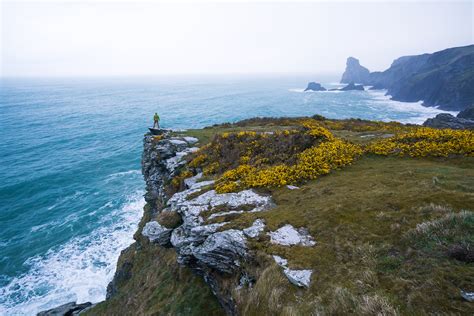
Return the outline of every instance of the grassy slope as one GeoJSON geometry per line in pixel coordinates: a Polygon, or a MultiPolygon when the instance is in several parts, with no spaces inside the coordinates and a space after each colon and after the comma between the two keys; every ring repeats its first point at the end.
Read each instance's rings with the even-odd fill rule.
{"type": "MultiPolygon", "coordinates": [[[[421,313],[456,313],[469,314],[474,312],[473,304],[462,300],[459,294],[460,289],[474,291],[474,265],[450,258],[445,254],[451,244],[423,246],[407,233],[416,228],[417,224],[440,218],[452,211],[471,210],[474,203],[474,158],[433,159],[393,158],[370,156],[360,159],[350,166],[305,184],[298,190],[283,188],[270,190],[278,207],[265,213],[244,214],[233,219],[231,226],[241,228],[249,226],[255,218],[265,218],[268,229],[273,230],[287,223],[307,227],[318,242],[315,248],[297,247],[282,247],[271,245],[265,236],[252,244],[253,249],[266,254],[278,254],[288,259],[293,268],[310,268],[314,270],[311,288],[306,291],[296,289],[281,277],[281,271],[274,266],[259,272],[262,276],[254,289],[235,295],[241,298],[242,310],[247,314],[275,313],[298,314],[317,311],[329,314],[374,314],[381,311],[406,314],[421,313]]],[[[275,130],[275,126],[250,126],[217,127],[186,132],[206,142],[217,132],[238,130],[275,130]]],[[[343,130],[333,131],[335,135],[357,143],[367,143],[372,137],[359,137],[363,135],[381,135],[389,132],[355,132],[343,130]]],[[[474,242],[474,225],[471,221],[468,231],[459,231],[462,241],[472,246],[474,242]]]]}
{"type": "MultiPolygon", "coordinates": [[[[244,315],[301,315],[320,314],[339,315],[356,314],[360,315],[391,314],[474,314],[474,306],[460,298],[459,289],[474,291],[474,265],[453,259],[445,254],[449,243],[441,244],[431,241],[444,239],[431,231],[430,236],[408,234],[420,223],[444,217],[448,212],[471,208],[474,203],[474,158],[438,159],[419,159],[366,156],[349,166],[301,186],[299,190],[282,188],[266,191],[274,196],[277,207],[267,212],[244,214],[233,218],[231,226],[241,228],[249,226],[255,218],[265,218],[268,230],[273,230],[287,223],[307,227],[317,241],[315,248],[297,247],[281,247],[270,244],[266,235],[250,243],[261,266],[248,267],[259,279],[253,288],[234,291],[234,297],[244,315]],[[278,254],[288,259],[292,268],[310,268],[314,270],[311,287],[306,291],[292,286],[271,259],[270,254],[278,254]]],[[[121,261],[134,261],[132,278],[120,285],[119,294],[112,299],[100,304],[88,314],[95,315],[215,315],[223,314],[214,297],[202,280],[176,264],[174,250],[160,248],[141,240],[144,247],[140,249],[131,248],[122,255],[121,261]]],[[[186,135],[198,137],[204,145],[217,133],[246,130],[271,131],[291,128],[291,119],[277,122],[251,122],[187,131],[186,135]]],[[[359,132],[338,129],[334,134],[355,143],[363,144],[390,132],[382,130],[359,132]]],[[[463,230],[456,226],[454,232],[459,240],[472,246],[474,242],[474,224],[471,220],[463,230]]],[[[438,231],[447,230],[441,225],[438,231]]]]}

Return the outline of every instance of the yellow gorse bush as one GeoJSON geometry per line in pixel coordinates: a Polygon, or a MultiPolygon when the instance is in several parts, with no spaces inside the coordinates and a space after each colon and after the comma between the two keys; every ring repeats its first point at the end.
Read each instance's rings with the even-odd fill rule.
{"type": "Polygon", "coordinates": [[[467,130],[438,129],[428,128],[418,128],[408,132],[400,134],[390,138],[378,141],[368,146],[365,151],[379,155],[393,155],[417,157],[425,157],[429,156],[438,157],[446,157],[450,155],[455,155],[474,156],[474,132],[467,130]]]}
{"type": "MultiPolygon", "coordinates": [[[[221,193],[256,187],[277,187],[299,182],[300,181],[314,179],[321,175],[329,173],[330,171],[349,164],[359,155],[362,154],[362,150],[359,146],[351,144],[335,138],[328,130],[320,126],[312,120],[301,122],[305,129],[304,133],[310,136],[325,140],[297,154],[296,163],[291,165],[285,164],[279,164],[266,167],[250,165],[248,156],[244,156],[240,158],[242,164],[235,168],[227,171],[218,179],[216,187],[217,192],[221,193]]],[[[282,131],[281,135],[289,135],[292,131],[282,131]]]]}
{"type": "Polygon", "coordinates": [[[336,138],[326,127],[329,121],[318,121],[314,119],[302,119],[299,123],[301,127],[299,129],[276,131],[272,133],[258,133],[251,131],[244,131],[236,133],[225,133],[216,137],[212,142],[201,149],[190,163],[191,167],[202,169],[205,175],[221,175],[216,182],[216,190],[221,193],[257,187],[278,187],[314,179],[331,171],[350,164],[359,156],[365,152],[381,155],[394,155],[415,157],[460,155],[474,156],[474,135],[473,131],[446,129],[442,130],[412,126],[406,126],[395,122],[385,123],[376,121],[364,126],[365,121],[353,120],[344,123],[336,122],[329,123],[341,128],[349,124],[352,129],[369,130],[388,130],[399,133],[395,136],[374,142],[363,149],[359,146],[336,138]]]}

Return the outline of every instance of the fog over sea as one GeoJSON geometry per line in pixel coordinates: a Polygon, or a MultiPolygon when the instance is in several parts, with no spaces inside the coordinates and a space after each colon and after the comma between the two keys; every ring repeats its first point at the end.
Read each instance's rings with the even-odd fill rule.
{"type": "Polygon", "coordinates": [[[420,103],[405,103],[392,101],[381,91],[317,92],[303,92],[308,81],[320,81],[325,88],[338,88],[337,77],[323,76],[286,76],[249,78],[243,77],[192,77],[73,79],[2,79],[0,86],[0,315],[29,315],[71,301],[83,302],[88,301],[97,302],[105,299],[106,287],[113,276],[117,259],[121,250],[133,242],[133,234],[142,215],[144,187],[140,167],[143,134],[151,124],[153,113],[159,112],[164,128],[182,129],[202,127],[216,123],[231,122],[257,116],[296,116],[320,114],[329,118],[358,118],[387,121],[394,120],[407,123],[421,123],[427,118],[443,112],[434,108],[423,107],[420,103]]]}

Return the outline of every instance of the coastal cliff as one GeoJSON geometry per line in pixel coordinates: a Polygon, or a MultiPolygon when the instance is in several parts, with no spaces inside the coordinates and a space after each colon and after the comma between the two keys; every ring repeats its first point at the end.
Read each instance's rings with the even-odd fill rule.
{"type": "Polygon", "coordinates": [[[439,130],[419,126],[358,120],[332,120],[316,115],[302,118],[258,118],[182,132],[168,132],[161,136],[145,135],[142,166],[146,189],[146,206],[133,244],[121,253],[113,281],[108,285],[107,300],[94,306],[86,305],[80,315],[332,315],[336,314],[391,315],[422,313],[468,313],[473,309],[468,300],[474,289],[472,285],[474,216],[471,209],[473,203],[474,138],[471,131],[439,130]]]}
{"type": "Polygon", "coordinates": [[[358,60],[352,57],[348,57],[346,68],[341,80],[342,83],[356,82],[361,84],[373,86],[373,89],[387,89],[387,95],[391,95],[393,100],[408,102],[422,101],[425,106],[436,106],[442,109],[458,111],[474,106],[474,45],[469,46],[450,48],[430,54],[400,57],[394,61],[388,69],[382,72],[369,72],[366,68],[360,65],[358,60]]]}

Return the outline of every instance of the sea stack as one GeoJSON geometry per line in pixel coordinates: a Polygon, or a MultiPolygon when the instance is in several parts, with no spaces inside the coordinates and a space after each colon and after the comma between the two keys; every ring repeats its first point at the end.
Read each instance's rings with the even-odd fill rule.
{"type": "Polygon", "coordinates": [[[370,73],[368,69],[360,65],[359,60],[353,57],[349,57],[346,62],[346,67],[345,71],[342,76],[340,83],[360,83],[365,84],[369,79],[370,73]]]}

